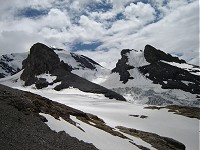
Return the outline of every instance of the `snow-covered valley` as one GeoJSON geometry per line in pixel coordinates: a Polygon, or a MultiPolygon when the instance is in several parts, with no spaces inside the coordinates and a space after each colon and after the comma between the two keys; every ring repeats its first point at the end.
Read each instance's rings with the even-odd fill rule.
{"type": "MultiPolygon", "coordinates": [[[[35,86],[23,87],[19,81],[18,85],[10,82],[12,80],[6,81],[0,82],[6,84],[18,89],[31,92],[42,96],[48,98],[52,100],[80,110],[84,112],[93,114],[104,120],[104,122],[118,132],[117,126],[122,126],[139,130],[144,131],[155,133],[161,136],[168,137],[172,138],[184,144],[187,150],[198,150],[199,144],[199,120],[194,118],[189,118],[184,116],[178,115],[168,111],[167,109],[153,110],[149,109],[145,109],[146,105],[139,105],[127,102],[123,102],[106,98],[104,95],[100,94],[85,93],[77,89],[71,88],[65,89],[61,91],[54,91],[50,85],[48,88],[41,89],[39,90],[34,87],[35,86]],[[141,118],[142,115],[147,117],[141,118]]],[[[116,137],[106,132],[84,123],[72,116],[71,115],[71,119],[75,121],[85,132],[72,125],[60,118],[60,121],[47,114],[41,114],[48,119],[47,125],[53,130],[58,131],[64,130],[65,131],[72,136],[77,137],[77,138],[86,142],[93,143],[97,148],[105,150],[111,150],[132,149],[137,150],[138,148],[130,143],[129,140],[116,137]]],[[[154,149],[151,145],[136,137],[128,136],[134,143],[138,144],[153,150],[154,149]]]]}

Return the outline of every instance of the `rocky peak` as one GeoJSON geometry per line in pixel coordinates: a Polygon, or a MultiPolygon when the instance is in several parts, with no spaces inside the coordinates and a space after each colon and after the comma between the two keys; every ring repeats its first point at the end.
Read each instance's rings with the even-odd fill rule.
{"type": "Polygon", "coordinates": [[[48,71],[54,70],[60,62],[60,60],[57,54],[50,48],[45,45],[40,43],[37,43],[33,45],[30,50],[30,54],[24,62],[23,60],[23,67],[25,70],[27,66],[28,67],[37,75],[44,73],[48,71]]]}
{"type": "Polygon", "coordinates": [[[25,81],[25,85],[30,85],[36,82],[37,80],[36,76],[45,73],[50,73],[56,69],[58,68],[62,68],[66,70],[67,71],[71,71],[71,68],[66,64],[63,63],[65,62],[60,62],[60,60],[58,56],[52,49],[45,45],[40,43],[37,43],[33,45],[30,50],[30,54],[28,56],[22,63],[22,69],[24,69],[24,70],[21,76],[21,79],[25,81]]]}
{"type": "Polygon", "coordinates": [[[45,45],[40,43],[37,43],[32,46],[30,50],[30,54],[23,62],[23,73],[22,73],[20,78],[24,81],[25,81],[25,86],[29,86],[30,85],[35,84],[36,88],[39,89],[47,87],[56,83],[61,82],[53,88],[58,91],[64,89],[71,87],[77,88],[82,91],[87,92],[100,94],[104,94],[106,97],[111,98],[116,98],[114,99],[125,101],[124,97],[108,89],[97,84],[91,82],[79,76],[72,73],[72,67],[60,60],[58,56],[54,51],[53,49],[45,45]],[[57,78],[50,81],[49,81],[45,75],[44,77],[38,76],[45,73],[47,73],[57,78]]]}
{"type": "Polygon", "coordinates": [[[164,53],[163,51],[157,49],[150,45],[146,45],[144,49],[144,56],[147,62],[151,63],[158,62],[156,61],[162,60],[170,62],[185,63],[186,63],[185,60],[180,59],[177,57],[173,57],[172,55],[164,53]]]}

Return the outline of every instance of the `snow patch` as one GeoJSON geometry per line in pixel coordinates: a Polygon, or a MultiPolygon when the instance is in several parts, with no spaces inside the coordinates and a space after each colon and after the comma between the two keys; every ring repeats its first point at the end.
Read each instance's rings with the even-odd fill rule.
{"type": "Polygon", "coordinates": [[[138,67],[142,66],[149,65],[149,64],[146,60],[144,56],[144,51],[131,50],[129,54],[127,54],[128,58],[128,63],[127,64],[131,66],[138,67]]]}
{"type": "Polygon", "coordinates": [[[195,67],[192,65],[185,63],[179,63],[173,62],[161,61],[163,62],[176,67],[183,69],[188,71],[192,74],[200,76],[200,68],[199,67],[195,67]]]}
{"type": "Polygon", "coordinates": [[[96,147],[99,149],[106,150],[106,149],[113,150],[132,149],[139,150],[138,148],[130,143],[129,144],[129,140],[126,140],[112,135],[106,132],[87,124],[77,119],[73,116],[71,116],[69,117],[79,125],[85,132],[84,132],[73,125],[67,122],[61,118],[58,119],[60,120],[57,120],[53,117],[47,114],[39,113],[42,115],[46,118],[47,118],[48,122],[46,123],[51,129],[57,131],[55,132],[64,131],[70,135],[70,136],[78,138],[79,140],[83,140],[85,142],[91,143],[96,147]]]}
{"type": "Polygon", "coordinates": [[[45,78],[47,82],[51,83],[52,82],[58,77],[54,76],[50,75],[52,74],[40,74],[42,75],[37,75],[37,78],[45,78]]]}

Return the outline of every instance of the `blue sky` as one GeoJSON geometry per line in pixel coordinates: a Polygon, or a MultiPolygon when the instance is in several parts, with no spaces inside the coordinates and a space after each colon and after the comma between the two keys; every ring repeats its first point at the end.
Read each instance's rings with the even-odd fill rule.
{"type": "Polygon", "coordinates": [[[75,51],[93,58],[95,60],[104,66],[113,67],[120,57],[120,51],[125,48],[136,49],[143,49],[146,44],[149,44],[168,53],[179,56],[192,64],[198,64],[199,58],[199,0],[41,0],[43,1],[35,0],[27,1],[29,0],[7,0],[1,2],[0,11],[0,54],[19,52],[24,52],[37,42],[41,42],[54,47],[63,48],[70,51],[75,51]]]}

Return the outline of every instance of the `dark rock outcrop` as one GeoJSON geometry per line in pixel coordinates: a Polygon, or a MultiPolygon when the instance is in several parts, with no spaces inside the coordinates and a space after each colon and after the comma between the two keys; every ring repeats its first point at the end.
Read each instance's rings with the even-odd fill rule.
{"type": "MultiPolygon", "coordinates": [[[[137,67],[138,66],[131,66],[128,62],[128,56],[132,54],[129,53],[134,50],[125,49],[121,51],[121,59],[117,61],[116,67],[111,71],[119,73],[120,77],[120,81],[123,81],[124,84],[135,77],[129,73],[129,70],[132,69],[136,68],[143,75],[147,78],[153,81],[154,84],[161,84],[163,89],[181,89],[181,90],[195,94],[200,94],[200,83],[199,76],[193,74],[191,74],[195,72],[195,69],[194,70],[190,69],[187,70],[173,66],[164,61],[169,62],[182,63],[186,63],[185,60],[179,59],[178,57],[174,57],[169,54],[168,54],[149,45],[146,45],[144,49],[144,59],[150,64],[137,67]]],[[[197,66],[193,66],[193,68],[198,68],[197,67],[197,66]]],[[[137,53],[138,51],[135,50],[137,53]]],[[[133,60],[136,61],[138,60],[133,60]]]]}
{"type": "Polygon", "coordinates": [[[133,79],[134,78],[130,77],[130,73],[127,71],[134,68],[134,66],[131,66],[127,64],[128,60],[128,56],[127,56],[131,50],[127,49],[125,49],[121,51],[121,59],[119,59],[116,65],[116,66],[112,71],[112,73],[119,73],[120,77],[120,81],[122,81],[124,83],[128,82],[129,79],[133,79]]]}
{"type": "Polygon", "coordinates": [[[145,66],[139,67],[140,72],[145,75],[149,79],[153,81],[153,83],[162,85],[163,90],[164,89],[181,89],[181,90],[195,94],[200,94],[200,83],[199,76],[192,74],[188,71],[166,63],[159,61],[161,60],[168,61],[166,62],[186,63],[185,61],[178,58],[179,57],[174,57],[169,54],[167,54],[162,51],[158,50],[150,45],[146,45],[145,47],[144,54],[145,59],[151,64],[145,66]],[[187,84],[183,83],[182,81],[187,82],[189,83],[187,84]]]}
{"type": "Polygon", "coordinates": [[[192,74],[185,70],[168,64],[158,61],[145,66],[139,67],[140,72],[145,75],[148,79],[152,80],[154,84],[158,84],[162,85],[162,88],[165,89],[181,89],[181,90],[195,94],[200,94],[200,85],[199,76],[192,74]],[[186,81],[190,84],[185,84],[181,81],[186,81]]]}
{"type": "Polygon", "coordinates": [[[71,55],[76,61],[80,63],[81,67],[86,68],[88,68],[92,70],[96,69],[96,66],[95,65],[101,66],[100,65],[91,59],[87,57],[82,55],[78,55],[73,53],[71,53],[71,55]]]}
{"type": "Polygon", "coordinates": [[[186,148],[184,144],[178,141],[168,137],[164,137],[157,134],[148,132],[142,131],[135,129],[125,127],[121,126],[117,126],[116,128],[117,128],[122,132],[136,137],[140,138],[144,141],[151,144],[152,146],[153,147],[159,150],[185,150],[186,148]]]}
{"type": "Polygon", "coordinates": [[[53,73],[53,75],[58,75],[56,81],[54,82],[60,82],[61,80],[61,84],[57,85],[54,89],[59,91],[66,88],[71,87],[77,88],[82,91],[87,92],[100,94],[104,94],[107,97],[112,99],[113,98],[118,100],[122,100],[125,101],[125,98],[119,94],[118,94],[115,92],[97,84],[91,82],[76,75],[68,72],[66,72],[64,76],[61,76],[56,73],[59,72],[55,70],[55,72],[56,74],[53,73]]]}
{"type": "Polygon", "coordinates": [[[167,54],[162,51],[155,48],[150,45],[146,45],[144,49],[144,56],[147,62],[152,63],[156,62],[160,60],[163,60],[169,62],[185,63],[186,63],[185,60],[182,60],[177,57],[174,57],[169,54],[167,54]]]}
{"type": "Polygon", "coordinates": [[[22,72],[21,78],[24,82],[25,80],[25,85],[31,85],[35,83],[36,82],[40,82],[38,78],[35,76],[45,73],[50,73],[57,68],[61,67],[68,71],[72,71],[71,70],[70,66],[69,66],[63,62],[60,62],[60,60],[58,56],[52,49],[45,45],[40,43],[37,43],[33,45],[30,50],[30,54],[22,63],[22,69],[24,69],[23,74],[22,72]]]}
{"type": "Polygon", "coordinates": [[[39,43],[33,45],[31,49],[30,54],[23,62],[23,68],[24,70],[21,76],[21,80],[25,81],[25,85],[28,86],[33,84],[37,85],[35,86],[40,89],[48,86],[58,82],[61,82],[61,84],[56,86],[54,90],[61,90],[65,88],[72,87],[80,89],[81,91],[95,93],[99,94],[103,94],[107,97],[125,101],[124,97],[108,89],[97,84],[91,82],[72,73],[71,72],[72,68],[67,64],[60,60],[56,53],[50,48],[43,44],[39,43]],[[52,75],[58,77],[53,82],[49,83],[43,78],[39,78],[36,76],[44,73],[48,73],[52,75]]]}
{"type": "Polygon", "coordinates": [[[9,57],[9,55],[2,55],[0,58],[0,67],[2,71],[3,71],[5,72],[0,72],[0,78],[4,78],[5,77],[9,74],[9,75],[13,75],[17,73],[22,69],[15,66],[12,66],[12,63],[10,62],[14,61],[14,58],[12,58],[12,53],[9,57]]]}
{"type": "MultiPolygon", "coordinates": [[[[69,66],[68,67],[69,70],[77,70],[79,71],[75,71],[77,75],[81,75],[89,72],[90,75],[89,76],[99,72],[105,69],[99,64],[90,58],[87,57],[83,55],[75,54],[77,53],[72,53],[63,49],[56,48],[50,47],[49,49],[53,50],[58,56],[61,59],[66,63],[68,63],[69,66]],[[71,63],[76,62],[73,64],[71,63]],[[69,62],[68,60],[69,58],[69,62]]],[[[8,54],[0,56],[0,78],[2,78],[14,75],[15,74],[22,70],[22,63],[27,57],[27,52],[23,53],[16,53],[8,54]]],[[[41,49],[43,46],[46,50],[45,46],[40,43],[35,44],[38,45],[41,49]]],[[[27,61],[28,62],[23,62],[25,63],[29,62],[27,61]]],[[[39,52],[38,55],[40,55],[39,52]]],[[[87,78],[84,76],[83,76],[83,77],[87,78]]]]}

